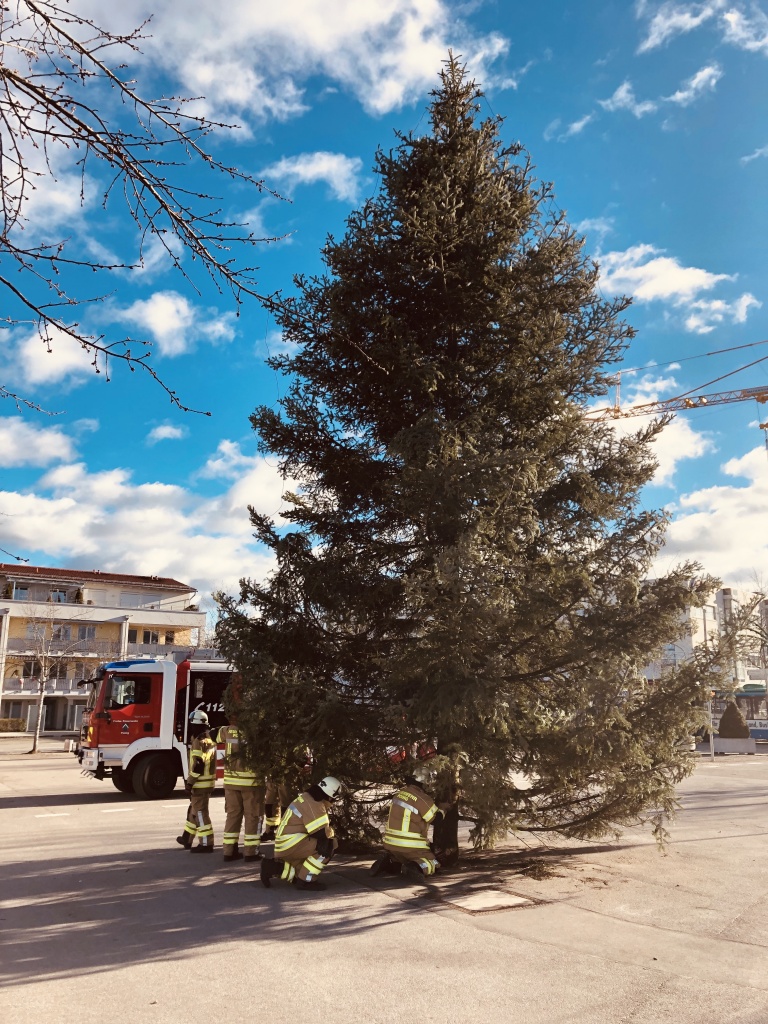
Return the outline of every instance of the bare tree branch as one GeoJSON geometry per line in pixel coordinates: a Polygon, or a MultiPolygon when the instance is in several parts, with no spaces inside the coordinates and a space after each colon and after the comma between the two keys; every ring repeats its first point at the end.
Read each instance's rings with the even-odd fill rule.
{"type": "MultiPolygon", "coordinates": [[[[181,411],[202,412],[185,405],[149,364],[151,342],[126,338],[112,341],[87,332],[80,323],[53,311],[103,301],[104,295],[82,296],[73,289],[68,271],[87,268],[101,275],[141,267],[147,238],[158,238],[173,267],[199,291],[180,260],[187,252],[222,294],[228,290],[238,308],[247,294],[273,305],[276,299],[260,295],[254,275],[258,267],[238,257],[275,238],[260,238],[223,214],[220,199],[187,184],[190,165],[279,198],[262,180],[217,158],[204,144],[211,132],[230,127],[192,111],[190,98],[166,97],[151,99],[140,95],[132,81],[120,75],[123,65],[107,63],[105,50],[139,51],[145,23],[126,35],[113,32],[70,10],[69,0],[11,0],[0,6],[0,260],[6,264],[0,283],[27,310],[46,349],[51,351],[56,331],[78,343],[88,355],[95,372],[109,374],[110,359],[149,373],[181,411]],[[102,208],[120,191],[139,237],[136,261],[90,259],[72,251],[72,239],[37,239],[34,218],[26,212],[38,189],[59,180],[61,166],[77,168],[81,206],[85,206],[95,186],[87,172],[93,162],[108,172],[107,184],[101,186],[102,208]],[[10,284],[11,269],[16,270],[15,284],[10,284]]],[[[0,395],[36,410],[36,404],[0,384],[0,395]]],[[[9,316],[3,321],[14,326],[28,321],[9,316]]]]}

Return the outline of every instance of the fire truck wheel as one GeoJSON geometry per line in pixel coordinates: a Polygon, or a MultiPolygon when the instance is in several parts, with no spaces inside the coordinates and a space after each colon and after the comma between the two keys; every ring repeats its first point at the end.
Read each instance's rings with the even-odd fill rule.
{"type": "Polygon", "coordinates": [[[178,778],[172,762],[170,758],[162,754],[156,754],[144,757],[137,764],[133,771],[132,780],[135,794],[141,798],[148,799],[158,799],[167,798],[174,790],[178,778]]]}
{"type": "Polygon", "coordinates": [[[134,785],[132,775],[121,768],[113,768],[111,778],[113,784],[117,790],[123,793],[134,794],[134,785]]]}

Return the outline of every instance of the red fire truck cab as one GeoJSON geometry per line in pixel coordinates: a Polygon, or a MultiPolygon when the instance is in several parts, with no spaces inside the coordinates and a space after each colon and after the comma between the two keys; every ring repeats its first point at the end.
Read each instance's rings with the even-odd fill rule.
{"type": "Polygon", "coordinates": [[[110,778],[119,791],[148,799],[167,798],[187,769],[189,714],[197,709],[207,712],[213,734],[227,721],[222,696],[232,677],[232,669],[223,662],[184,661],[180,664],[163,660],[133,660],[108,663],[98,670],[83,718],[79,744],[75,752],[84,773],[98,779],[110,778]]]}

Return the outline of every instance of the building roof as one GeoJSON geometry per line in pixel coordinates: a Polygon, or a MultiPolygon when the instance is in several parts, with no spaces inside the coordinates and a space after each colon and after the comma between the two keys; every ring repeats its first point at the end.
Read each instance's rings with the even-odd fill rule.
{"type": "Polygon", "coordinates": [[[0,576],[17,581],[32,581],[37,580],[56,583],[68,583],[80,585],[114,585],[146,588],[154,590],[163,589],[195,593],[197,588],[171,578],[113,573],[108,571],[94,570],[90,571],[0,563],[0,576]]]}

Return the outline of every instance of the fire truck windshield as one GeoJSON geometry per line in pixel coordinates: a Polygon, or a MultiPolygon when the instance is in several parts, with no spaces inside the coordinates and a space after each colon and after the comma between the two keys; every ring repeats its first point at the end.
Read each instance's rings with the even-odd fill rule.
{"type": "Polygon", "coordinates": [[[151,687],[151,680],[146,676],[139,676],[134,678],[121,675],[114,675],[108,678],[103,705],[104,710],[114,710],[136,704],[146,704],[150,703],[151,687]]]}

